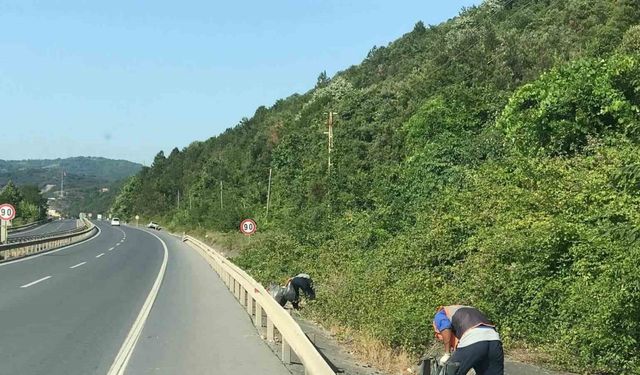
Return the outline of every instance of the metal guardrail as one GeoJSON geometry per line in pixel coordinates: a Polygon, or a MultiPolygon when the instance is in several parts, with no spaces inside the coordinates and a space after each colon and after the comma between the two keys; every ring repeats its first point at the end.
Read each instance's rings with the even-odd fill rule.
{"type": "Polygon", "coordinates": [[[199,251],[216,272],[245,309],[252,319],[257,328],[262,332],[266,322],[266,339],[271,342],[275,342],[276,332],[280,334],[282,340],[281,351],[281,358],[284,363],[290,364],[292,351],[304,365],[305,374],[314,375],[335,375],[335,373],[288,312],[279,305],[271,296],[265,288],[244,271],[209,246],[197,239],[190,236],[184,236],[182,241],[191,243],[194,248],[199,251]]]}
{"type": "Polygon", "coordinates": [[[37,236],[38,238],[27,240],[23,240],[6,244],[0,245],[0,262],[4,262],[48,251],[82,241],[93,236],[97,231],[97,227],[88,220],[83,220],[84,226],[73,230],[68,233],[57,233],[37,236]]]}
{"type": "Polygon", "coordinates": [[[53,232],[33,235],[29,235],[21,236],[17,232],[17,236],[10,237],[6,240],[8,244],[16,243],[29,242],[37,240],[50,238],[59,236],[67,234],[73,234],[85,230],[89,225],[83,221],[79,226],[73,229],[62,231],[53,232]]]}
{"type": "Polygon", "coordinates": [[[44,224],[51,221],[50,219],[46,220],[42,220],[18,226],[15,226],[9,227],[8,232],[11,233],[17,233],[23,231],[28,230],[39,225],[44,224]]]}

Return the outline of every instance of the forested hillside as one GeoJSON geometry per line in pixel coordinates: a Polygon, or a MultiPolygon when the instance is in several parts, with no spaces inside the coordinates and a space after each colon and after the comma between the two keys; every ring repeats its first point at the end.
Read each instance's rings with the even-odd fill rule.
{"type": "Polygon", "coordinates": [[[260,235],[237,261],[263,282],[278,280],[301,271],[313,274],[318,286],[318,300],[305,311],[327,324],[335,324],[365,333],[391,346],[419,352],[433,340],[430,320],[437,305],[460,303],[476,305],[496,322],[508,348],[534,349],[549,354],[553,362],[569,369],[595,374],[640,374],[640,273],[636,272],[640,250],[640,2],[631,0],[496,0],[462,11],[458,17],[434,27],[417,23],[411,32],[385,47],[374,47],[363,62],[331,77],[321,74],[315,88],[257,109],[254,115],[220,135],[156,157],[151,168],[145,168],[125,185],[112,210],[126,219],[136,214],[160,218],[176,227],[234,232],[243,217],[257,219],[260,235]],[[327,164],[327,113],[336,112],[331,172],[327,164]],[[266,212],[269,168],[274,176],[268,218],[266,212]],[[177,194],[183,202],[177,210],[177,194]]]}
{"type": "Polygon", "coordinates": [[[65,183],[69,187],[81,188],[101,184],[107,184],[127,178],[140,171],[143,165],[123,160],[114,160],[98,157],[74,157],[62,159],[7,160],[0,160],[0,186],[5,185],[9,180],[19,185],[30,184],[42,186],[46,184],[59,184],[63,169],[67,174],[65,183]]]}
{"type": "Polygon", "coordinates": [[[98,157],[71,157],[73,158],[57,159],[12,160],[9,161],[0,160],[0,187],[4,186],[11,182],[19,186],[26,186],[35,187],[42,190],[45,197],[57,199],[50,202],[51,207],[56,209],[69,216],[77,216],[79,212],[106,212],[113,203],[117,192],[123,184],[123,180],[141,171],[142,165],[124,160],[114,160],[98,157]],[[64,198],[59,200],[63,173],[65,174],[64,181],[64,198]]]}

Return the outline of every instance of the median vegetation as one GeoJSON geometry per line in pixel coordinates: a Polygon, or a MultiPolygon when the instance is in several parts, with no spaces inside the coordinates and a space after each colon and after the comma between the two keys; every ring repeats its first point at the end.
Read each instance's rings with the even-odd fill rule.
{"type": "Polygon", "coordinates": [[[13,205],[16,209],[16,216],[12,224],[17,226],[34,222],[45,219],[47,214],[47,200],[43,198],[37,186],[33,185],[24,185],[19,187],[10,181],[0,191],[0,203],[8,203],[13,205]]]}
{"type": "Polygon", "coordinates": [[[257,109],[254,115],[220,135],[165,155],[161,153],[123,188],[112,209],[118,216],[129,219],[137,214],[195,230],[236,231],[241,220],[250,216],[258,222],[260,236],[249,242],[237,262],[264,283],[304,271],[313,275],[319,296],[305,311],[325,323],[358,331],[389,346],[419,353],[432,342],[431,318],[436,306],[453,303],[473,304],[495,320],[508,348],[536,351],[555,364],[576,371],[606,374],[640,374],[640,274],[636,271],[640,252],[640,15],[640,5],[633,0],[495,1],[461,11],[461,15],[436,27],[417,23],[412,31],[386,47],[374,47],[363,62],[331,77],[321,73],[314,89],[257,109]],[[327,167],[327,112],[336,112],[331,167],[327,167]],[[267,217],[267,197],[270,168],[272,176],[267,217]]]}

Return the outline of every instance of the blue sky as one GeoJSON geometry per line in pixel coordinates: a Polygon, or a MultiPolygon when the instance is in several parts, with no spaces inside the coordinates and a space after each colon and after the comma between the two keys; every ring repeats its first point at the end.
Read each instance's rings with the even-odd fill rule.
{"type": "Polygon", "coordinates": [[[158,151],[184,147],[193,141],[207,139],[235,125],[243,117],[251,117],[258,105],[270,106],[278,99],[313,88],[319,72],[326,70],[329,75],[360,62],[374,45],[386,45],[412,29],[417,20],[432,25],[455,16],[462,7],[481,3],[469,0],[433,1],[344,0],[206,1],[184,1],[1,0],[0,5],[0,127],[5,138],[0,159],[51,158],[75,156],[101,156],[149,164],[158,151]]]}

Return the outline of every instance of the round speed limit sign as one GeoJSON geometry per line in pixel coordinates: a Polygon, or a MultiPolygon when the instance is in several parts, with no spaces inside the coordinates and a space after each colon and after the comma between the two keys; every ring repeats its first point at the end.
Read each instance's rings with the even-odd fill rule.
{"type": "Polygon", "coordinates": [[[257,226],[254,220],[250,219],[246,219],[241,222],[240,226],[240,230],[243,234],[247,235],[251,235],[255,233],[257,229],[257,226]]]}
{"type": "Polygon", "coordinates": [[[10,204],[6,203],[0,205],[0,220],[5,221],[9,221],[14,219],[16,214],[15,208],[10,204]]]}

